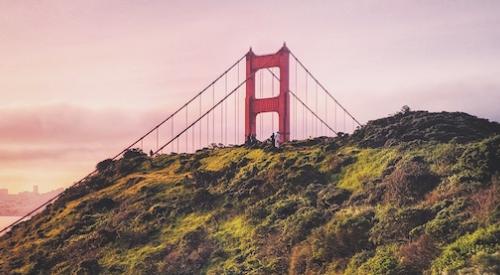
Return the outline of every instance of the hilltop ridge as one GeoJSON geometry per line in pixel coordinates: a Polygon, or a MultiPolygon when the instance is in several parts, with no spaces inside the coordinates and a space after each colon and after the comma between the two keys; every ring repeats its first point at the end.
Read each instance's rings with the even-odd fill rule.
{"type": "Polygon", "coordinates": [[[28,221],[20,224],[0,238],[0,272],[10,274],[124,274],[404,274],[439,274],[447,272],[500,274],[500,124],[463,113],[404,111],[389,117],[371,121],[350,135],[289,142],[277,150],[264,143],[251,146],[218,147],[202,149],[193,154],[170,154],[150,158],[139,150],[130,150],[118,161],[105,160],[97,165],[99,173],[78,186],[68,188],[58,200],[28,221]]]}

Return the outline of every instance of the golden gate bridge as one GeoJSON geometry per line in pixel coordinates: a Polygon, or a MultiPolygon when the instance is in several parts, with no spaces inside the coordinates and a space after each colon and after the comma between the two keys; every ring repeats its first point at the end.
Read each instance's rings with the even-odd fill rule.
{"type": "MultiPolygon", "coordinates": [[[[279,143],[325,136],[336,136],[342,133],[352,132],[361,124],[325,87],[297,57],[285,45],[275,53],[266,55],[255,55],[251,49],[179,108],[131,143],[109,159],[116,160],[130,149],[138,148],[145,152],[150,152],[152,156],[173,153],[192,153],[200,149],[215,145],[224,146],[241,144],[251,137],[261,141],[278,132],[279,143]]],[[[1,234],[56,200],[62,192],[0,231],[1,234]]],[[[97,173],[96,169],[72,185],[84,184],[87,179],[97,173]]]]}

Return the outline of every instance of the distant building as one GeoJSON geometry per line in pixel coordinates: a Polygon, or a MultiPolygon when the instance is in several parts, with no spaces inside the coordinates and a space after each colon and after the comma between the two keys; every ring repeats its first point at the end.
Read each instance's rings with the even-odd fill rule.
{"type": "Polygon", "coordinates": [[[8,189],[7,189],[3,188],[5,189],[0,189],[0,197],[7,196],[9,195],[9,193],[8,189]]]}
{"type": "Polygon", "coordinates": [[[34,185],[33,188],[33,193],[38,195],[39,194],[38,185],[34,185]]]}

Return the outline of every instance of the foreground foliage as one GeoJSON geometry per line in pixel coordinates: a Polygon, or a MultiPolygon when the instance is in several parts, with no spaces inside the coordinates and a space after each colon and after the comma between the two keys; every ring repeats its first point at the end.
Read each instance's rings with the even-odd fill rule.
{"type": "Polygon", "coordinates": [[[22,223],[0,238],[0,273],[11,274],[158,274],[383,274],[500,273],[500,192],[498,175],[500,168],[500,125],[461,113],[406,112],[369,123],[350,136],[291,142],[276,151],[264,144],[250,148],[242,146],[205,149],[193,154],[171,154],[150,158],[138,150],[129,151],[118,161],[105,160],[97,165],[99,172],[82,184],[68,189],[60,199],[30,220],[22,223]]]}

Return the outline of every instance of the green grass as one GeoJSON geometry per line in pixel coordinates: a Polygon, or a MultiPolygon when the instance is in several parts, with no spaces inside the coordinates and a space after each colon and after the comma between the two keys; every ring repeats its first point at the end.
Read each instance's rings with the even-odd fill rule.
{"type": "Polygon", "coordinates": [[[442,254],[432,263],[432,270],[433,274],[440,274],[444,272],[455,272],[460,269],[470,266],[472,264],[471,259],[480,252],[495,256],[500,262],[500,257],[499,253],[500,249],[500,224],[495,224],[485,228],[481,228],[470,234],[465,235],[461,237],[454,242],[444,247],[442,254]]]}
{"type": "Polygon", "coordinates": [[[389,163],[397,157],[397,151],[394,149],[387,149],[361,149],[358,151],[351,151],[347,153],[354,153],[356,160],[354,163],[342,169],[339,182],[338,187],[351,191],[358,191],[362,189],[364,183],[379,178],[389,163]]]}

